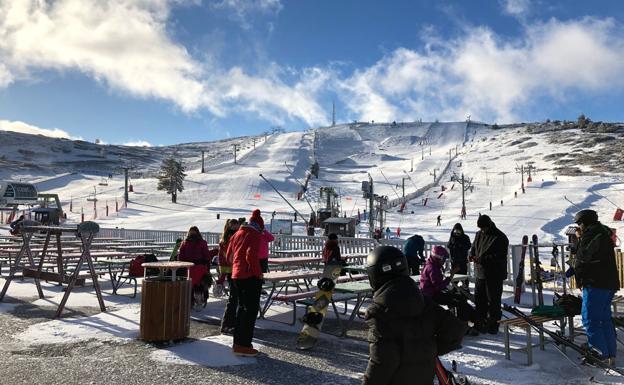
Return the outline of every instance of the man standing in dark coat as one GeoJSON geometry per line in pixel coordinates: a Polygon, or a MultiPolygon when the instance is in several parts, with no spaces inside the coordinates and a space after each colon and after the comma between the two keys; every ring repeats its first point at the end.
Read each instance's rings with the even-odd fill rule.
{"type": "Polygon", "coordinates": [[[615,293],[620,286],[615,259],[614,245],[611,230],[599,222],[597,213],[592,210],[582,210],[575,215],[575,221],[580,227],[581,235],[577,245],[576,256],[574,267],[577,285],[583,289],[582,318],[590,346],[600,351],[603,359],[608,360],[612,364],[616,355],[616,335],[611,316],[611,303],[615,293]]]}
{"type": "Polygon", "coordinates": [[[501,302],[503,283],[507,276],[507,258],[509,241],[505,234],[496,227],[489,216],[481,215],[476,223],[480,230],[476,233],[474,243],[470,251],[470,260],[475,263],[475,275],[476,279],[475,290],[475,298],[476,312],[481,319],[487,321],[476,326],[480,332],[486,332],[497,335],[499,328],[498,322],[502,317],[501,302]]]}
{"type": "Polygon", "coordinates": [[[433,385],[435,358],[459,348],[468,325],[434,303],[424,299],[417,284],[408,274],[407,260],[399,249],[389,246],[381,246],[374,249],[369,255],[367,261],[367,270],[371,286],[374,291],[372,303],[366,311],[366,319],[369,326],[368,340],[370,357],[362,385],[433,385]]]}
{"type": "Polygon", "coordinates": [[[415,234],[408,238],[403,248],[403,253],[407,259],[409,271],[409,275],[419,275],[420,271],[419,266],[425,262],[424,254],[424,250],[425,242],[422,236],[415,234]]]}
{"type": "MultiPolygon", "coordinates": [[[[462,226],[460,223],[456,223],[453,228],[447,247],[449,250],[451,262],[451,268],[454,269],[458,266],[457,274],[468,274],[468,256],[471,246],[470,238],[465,234],[462,226]]],[[[469,290],[469,283],[467,279],[463,281],[463,287],[467,290],[469,290]]]]}

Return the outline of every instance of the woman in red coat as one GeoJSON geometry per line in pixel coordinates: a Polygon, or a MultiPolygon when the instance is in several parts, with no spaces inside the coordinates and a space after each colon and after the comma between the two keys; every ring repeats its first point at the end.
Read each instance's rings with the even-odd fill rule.
{"type": "Polygon", "coordinates": [[[201,292],[204,296],[203,301],[207,300],[207,290],[212,284],[212,278],[209,271],[212,258],[218,254],[218,249],[209,250],[207,242],[203,239],[199,230],[196,226],[192,226],[189,230],[186,238],[179,248],[178,261],[191,262],[196,264],[189,269],[189,274],[192,280],[193,292],[201,292]]]}
{"type": "Polygon", "coordinates": [[[261,231],[259,223],[261,218],[258,210],[249,220],[249,225],[242,225],[230,240],[227,251],[228,257],[233,257],[232,274],[235,289],[238,295],[238,303],[235,328],[234,332],[233,351],[236,355],[251,356],[257,355],[258,351],[254,349],[252,343],[256,318],[258,314],[263,275],[260,264],[259,255],[261,244],[261,231]]]}

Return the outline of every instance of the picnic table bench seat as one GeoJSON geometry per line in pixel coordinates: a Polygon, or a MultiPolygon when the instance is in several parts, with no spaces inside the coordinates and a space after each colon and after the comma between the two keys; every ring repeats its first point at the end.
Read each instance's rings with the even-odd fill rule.
{"type": "MultiPolygon", "coordinates": [[[[286,294],[281,294],[274,296],[274,300],[281,302],[293,304],[293,314],[291,322],[288,324],[293,325],[297,322],[297,304],[306,305],[306,313],[307,311],[307,306],[312,306],[315,301],[315,297],[319,291],[317,289],[308,291],[286,294]]],[[[338,302],[345,302],[343,314],[346,314],[347,308],[347,301],[357,298],[358,295],[346,293],[333,293],[331,301],[332,306],[337,318],[339,319],[339,313],[335,303],[338,302]]]]}
{"type": "MultiPolygon", "coordinates": [[[[532,348],[539,346],[541,351],[545,349],[545,342],[544,333],[541,331],[538,332],[539,340],[537,344],[533,344],[532,339],[532,327],[525,319],[518,317],[512,317],[514,318],[504,319],[499,321],[499,324],[503,326],[504,330],[504,341],[505,357],[507,360],[511,360],[511,350],[522,352],[527,354],[527,365],[531,366],[533,358],[532,348]],[[524,329],[526,333],[526,347],[521,348],[511,349],[510,344],[510,333],[509,331],[511,327],[516,327],[524,329]]],[[[561,335],[565,335],[565,319],[568,318],[567,320],[570,331],[570,337],[573,341],[574,335],[574,325],[573,316],[560,316],[556,317],[544,316],[530,315],[529,318],[542,326],[544,323],[558,321],[561,335]]]]}
{"type": "Polygon", "coordinates": [[[619,314],[618,313],[618,306],[623,305],[624,305],[624,295],[615,295],[612,301],[613,313],[615,315],[619,314]]]}

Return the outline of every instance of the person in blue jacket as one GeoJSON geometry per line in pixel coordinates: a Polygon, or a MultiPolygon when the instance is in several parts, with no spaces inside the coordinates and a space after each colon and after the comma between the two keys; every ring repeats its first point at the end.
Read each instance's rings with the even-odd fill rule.
{"type": "Polygon", "coordinates": [[[424,250],[425,242],[423,238],[419,234],[415,234],[408,238],[403,248],[403,253],[406,257],[408,262],[409,270],[410,275],[420,275],[420,265],[423,265],[425,261],[424,254],[424,250]]]}

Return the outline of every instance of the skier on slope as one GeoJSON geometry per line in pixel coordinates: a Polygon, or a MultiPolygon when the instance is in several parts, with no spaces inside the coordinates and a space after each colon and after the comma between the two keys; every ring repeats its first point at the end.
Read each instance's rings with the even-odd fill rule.
{"type": "Polygon", "coordinates": [[[408,238],[403,248],[403,252],[407,259],[408,263],[409,271],[409,275],[420,275],[420,265],[424,264],[425,260],[424,255],[424,250],[425,242],[423,238],[419,234],[415,234],[408,238]]]}
{"type": "Polygon", "coordinates": [[[611,316],[611,302],[615,293],[620,287],[615,259],[614,244],[611,238],[612,230],[598,222],[598,216],[595,211],[586,209],[578,212],[573,220],[580,226],[581,234],[576,251],[576,256],[574,268],[577,285],[583,289],[582,314],[583,324],[586,330],[589,346],[600,351],[601,355],[610,365],[614,364],[616,353],[616,334],[611,316]]]}
{"type": "MultiPolygon", "coordinates": [[[[468,256],[471,246],[470,238],[465,234],[462,225],[457,222],[454,226],[447,244],[447,248],[449,249],[451,261],[451,268],[459,267],[457,273],[466,275],[468,272],[468,256]]],[[[469,282],[467,279],[462,282],[464,289],[469,290],[469,282]]]]}
{"type": "MultiPolygon", "coordinates": [[[[444,247],[437,245],[432,248],[431,253],[420,276],[420,280],[419,284],[422,294],[426,297],[441,305],[446,305],[457,309],[457,315],[461,320],[474,322],[472,323],[477,325],[479,321],[473,307],[468,304],[465,297],[454,290],[449,290],[449,285],[453,279],[454,275],[458,272],[459,266],[454,266],[449,277],[444,278],[444,262],[449,257],[448,253],[444,247]]],[[[474,328],[469,326],[467,334],[474,336],[480,333],[474,328]]]]}
{"type": "Polygon", "coordinates": [[[369,326],[369,359],[362,385],[433,385],[435,357],[459,348],[467,326],[465,322],[461,321],[438,305],[425,299],[422,295],[416,282],[409,277],[407,261],[399,249],[389,246],[380,246],[371,251],[367,259],[367,271],[370,283],[374,291],[372,303],[367,309],[365,317],[369,326]]]}
{"type": "Polygon", "coordinates": [[[485,325],[477,325],[478,330],[483,333],[497,334],[499,330],[498,321],[502,318],[501,301],[503,289],[503,282],[507,276],[507,257],[509,241],[505,234],[496,227],[494,223],[488,215],[481,215],[476,222],[480,230],[476,233],[474,242],[469,254],[469,259],[475,263],[475,274],[476,278],[475,289],[475,300],[476,310],[480,319],[488,321],[485,325]]]}

